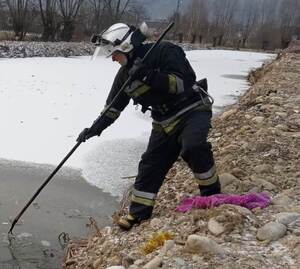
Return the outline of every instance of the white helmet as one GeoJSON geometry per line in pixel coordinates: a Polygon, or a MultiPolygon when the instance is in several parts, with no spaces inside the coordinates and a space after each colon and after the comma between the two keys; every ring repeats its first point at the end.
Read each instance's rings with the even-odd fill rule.
{"type": "Polygon", "coordinates": [[[108,58],[113,52],[118,51],[125,53],[131,52],[135,47],[139,45],[144,41],[145,41],[148,35],[148,28],[145,22],[144,24],[143,22],[139,29],[137,29],[133,26],[129,26],[123,23],[116,23],[111,26],[103,31],[100,35],[93,36],[91,40],[95,45],[99,46],[103,49],[108,58]]]}

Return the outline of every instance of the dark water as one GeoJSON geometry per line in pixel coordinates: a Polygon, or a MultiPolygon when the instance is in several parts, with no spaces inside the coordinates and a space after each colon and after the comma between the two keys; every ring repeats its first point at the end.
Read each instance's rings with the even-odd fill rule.
{"type": "Polygon", "coordinates": [[[43,268],[47,268],[52,269],[62,268],[62,264],[64,252],[64,246],[58,247],[60,246],[54,245],[53,247],[43,246],[33,235],[27,234],[21,234],[21,238],[20,236],[10,240],[10,243],[6,239],[2,241],[3,246],[0,248],[1,256],[6,256],[0,263],[0,268],[20,268],[24,269],[43,268]]]}
{"type": "Polygon", "coordinates": [[[85,237],[92,232],[87,226],[90,222],[90,217],[94,218],[100,227],[111,225],[111,216],[118,206],[118,204],[113,197],[97,188],[87,183],[80,175],[80,171],[69,169],[64,169],[50,182],[24,214],[14,229],[14,239],[9,241],[7,235],[10,225],[10,220],[14,219],[17,214],[53,169],[53,167],[41,167],[19,162],[0,162],[0,232],[1,236],[0,247],[0,269],[20,268],[25,269],[43,269],[62,268],[62,264],[64,255],[67,238],[85,237]],[[58,238],[61,233],[65,233],[65,240],[59,240],[58,238]]]}

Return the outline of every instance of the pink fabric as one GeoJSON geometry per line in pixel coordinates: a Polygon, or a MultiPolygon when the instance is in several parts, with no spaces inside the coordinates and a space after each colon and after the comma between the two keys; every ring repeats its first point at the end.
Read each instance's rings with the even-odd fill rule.
{"type": "Polygon", "coordinates": [[[263,208],[268,206],[271,202],[271,197],[267,193],[261,192],[263,193],[251,193],[242,195],[226,194],[219,194],[213,195],[206,197],[199,196],[195,196],[191,198],[185,198],[181,203],[175,210],[183,213],[189,211],[193,208],[200,208],[202,209],[216,207],[223,204],[232,204],[242,206],[251,209],[258,207],[263,208]]]}

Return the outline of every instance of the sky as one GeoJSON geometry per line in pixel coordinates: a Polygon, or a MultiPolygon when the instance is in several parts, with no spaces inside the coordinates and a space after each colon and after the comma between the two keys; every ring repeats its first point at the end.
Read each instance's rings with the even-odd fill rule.
{"type": "MultiPolygon", "coordinates": [[[[119,67],[117,63],[99,55],[96,60],[91,61],[91,56],[67,58],[38,58],[10,59],[0,58],[0,115],[1,123],[0,158],[43,164],[57,165],[75,144],[77,136],[85,127],[89,127],[102,110],[113,79],[119,67]]],[[[151,119],[149,114],[143,114],[130,103],[118,120],[99,137],[93,138],[82,144],[70,158],[65,165],[82,170],[83,175],[91,184],[95,185],[112,194],[120,197],[125,187],[130,183],[121,177],[135,176],[140,155],[145,149],[151,128],[151,119]]],[[[249,87],[246,78],[249,71],[262,65],[265,60],[275,58],[274,54],[270,54],[216,50],[197,50],[185,52],[199,79],[207,77],[209,86],[209,91],[215,100],[214,108],[215,112],[223,106],[234,102],[234,97],[239,95],[249,87]]]]}

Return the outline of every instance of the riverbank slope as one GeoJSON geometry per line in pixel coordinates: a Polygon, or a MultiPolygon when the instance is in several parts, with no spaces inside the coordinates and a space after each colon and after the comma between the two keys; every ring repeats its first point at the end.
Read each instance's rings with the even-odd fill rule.
{"type": "Polygon", "coordinates": [[[178,268],[296,268],[300,261],[300,189],[299,185],[300,167],[300,55],[292,51],[285,51],[272,63],[252,73],[249,78],[253,85],[235,104],[227,108],[224,113],[214,120],[212,131],[209,140],[212,142],[224,193],[232,193],[239,194],[266,191],[272,198],[272,204],[266,208],[249,210],[238,206],[226,205],[209,209],[194,209],[187,213],[181,213],[174,211],[184,197],[198,194],[197,185],[193,182],[191,173],[184,162],[178,161],[170,171],[159,194],[154,213],[153,218],[128,232],[123,232],[116,227],[99,230],[95,236],[82,241],[70,241],[64,268],[107,268],[114,265],[125,266],[120,268],[178,268]],[[162,232],[166,235],[170,235],[172,239],[165,242],[162,234],[153,241],[148,242],[158,232],[162,232]],[[160,244],[164,247],[155,247],[160,244]]]}

